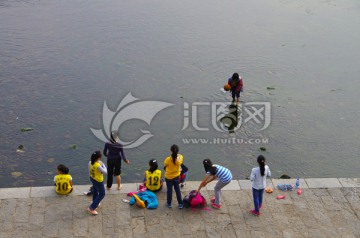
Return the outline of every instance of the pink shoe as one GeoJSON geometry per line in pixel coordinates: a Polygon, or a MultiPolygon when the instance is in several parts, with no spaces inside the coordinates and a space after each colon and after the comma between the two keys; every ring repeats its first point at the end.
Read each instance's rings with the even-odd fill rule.
{"type": "Polygon", "coordinates": [[[97,215],[99,213],[95,210],[91,210],[90,208],[87,208],[87,210],[90,214],[95,215],[97,215]]]}
{"type": "Polygon", "coordinates": [[[216,209],[220,209],[222,207],[220,205],[213,203],[212,202],[211,207],[212,207],[216,209]]]}
{"type": "Polygon", "coordinates": [[[260,212],[256,212],[255,210],[250,210],[250,213],[257,216],[260,216],[260,212]]]}

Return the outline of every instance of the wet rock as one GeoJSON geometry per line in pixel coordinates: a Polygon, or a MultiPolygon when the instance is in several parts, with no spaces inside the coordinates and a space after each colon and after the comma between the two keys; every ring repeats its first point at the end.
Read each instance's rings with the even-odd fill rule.
{"type": "Polygon", "coordinates": [[[11,175],[14,179],[15,178],[22,176],[22,173],[20,172],[12,172],[11,175]]]}
{"type": "Polygon", "coordinates": [[[284,174],[280,176],[280,179],[290,179],[291,177],[285,174],[284,174]]]}
{"type": "Polygon", "coordinates": [[[26,152],[24,150],[24,146],[23,145],[19,145],[16,151],[17,152],[21,152],[19,153],[26,152]]]}
{"type": "Polygon", "coordinates": [[[28,127],[26,128],[21,128],[21,132],[26,132],[34,130],[33,128],[28,127]]]}

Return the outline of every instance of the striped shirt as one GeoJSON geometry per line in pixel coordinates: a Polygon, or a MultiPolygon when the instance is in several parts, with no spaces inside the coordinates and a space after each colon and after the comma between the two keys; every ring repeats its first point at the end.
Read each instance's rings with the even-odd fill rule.
{"type": "Polygon", "coordinates": [[[216,174],[215,175],[221,182],[226,183],[230,182],[231,181],[233,177],[231,171],[228,169],[222,166],[216,164],[212,165],[217,168],[216,174]]]}

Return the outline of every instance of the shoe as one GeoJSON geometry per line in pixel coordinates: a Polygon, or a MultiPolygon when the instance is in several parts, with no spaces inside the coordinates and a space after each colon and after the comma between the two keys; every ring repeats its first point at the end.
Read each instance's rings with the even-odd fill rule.
{"type": "Polygon", "coordinates": [[[182,188],[186,186],[186,183],[181,183],[180,186],[182,188]]]}
{"type": "Polygon", "coordinates": [[[167,204],[168,209],[169,208],[172,208],[172,205],[171,204],[167,204]]]}
{"type": "Polygon", "coordinates": [[[256,212],[255,210],[250,210],[250,213],[257,216],[260,216],[260,212],[256,212]]]}
{"type": "Polygon", "coordinates": [[[183,209],[184,205],[183,207],[183,204],[179,204],[178,207],[179,209],[183,209]]]}
{"type": "Polygon", "coordinates": [[[213,199],[212,197],[210,201],[212,202],[210,203],[215,203],[215,199],[216,200],[213,196],[213,199]]]}
{"type": "Polygon", "coordinates": [[[220,209],[222,207],[220,205],[213,203],[212,202],[211,207],[212,207],[216,209],[220,209]]]}
{"type": "Polygon", "coordinates": [[[95,210],[91,210],[90,208],[87,208],[87,210],[90,214],[95,215],[97,215],[99,213],[95,210]]]}

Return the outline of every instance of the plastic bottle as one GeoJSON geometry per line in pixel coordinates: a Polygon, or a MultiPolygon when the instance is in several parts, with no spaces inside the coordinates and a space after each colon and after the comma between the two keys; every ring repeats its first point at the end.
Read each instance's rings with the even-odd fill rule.
{"type": "Polygon", "coordinates": [[[298,189],[300,184],[300,180],[298,177],[296,180],[296,184],[295,185],[296,189],[298,189]]]}

